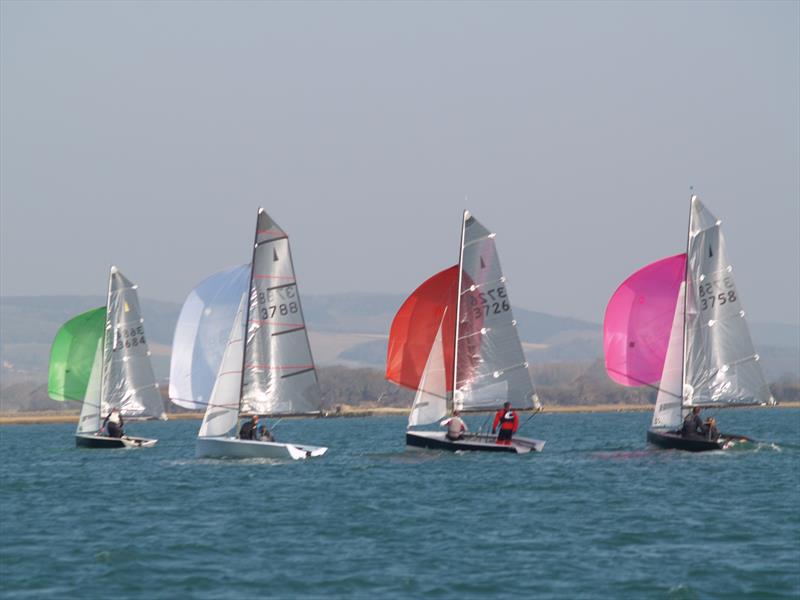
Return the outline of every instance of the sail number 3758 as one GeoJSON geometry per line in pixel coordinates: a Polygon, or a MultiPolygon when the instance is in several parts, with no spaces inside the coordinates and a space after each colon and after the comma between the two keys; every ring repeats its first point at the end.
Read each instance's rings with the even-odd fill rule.
{"type": "Polygon", "coordinates": [[[731,277],[726,277],[721,281],[725,288],[721,291],[716,291],[712,282],[700,283],[699,288],[699,297],[702,311],[718,306],[722,306],[728,303],[737,302],[737,297],[731,277]]]}

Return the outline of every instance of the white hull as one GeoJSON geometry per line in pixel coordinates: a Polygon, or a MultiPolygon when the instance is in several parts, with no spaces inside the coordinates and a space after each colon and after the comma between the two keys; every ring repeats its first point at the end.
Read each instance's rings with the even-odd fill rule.
{"type": "Polygon", "coordinates": [[[254,458],[287,459],[295,460],[321,456],[327,451],[327,447],[249,440],[243,440],[231,437],[198,437],[196,441],[196,458],[254,458]]]}

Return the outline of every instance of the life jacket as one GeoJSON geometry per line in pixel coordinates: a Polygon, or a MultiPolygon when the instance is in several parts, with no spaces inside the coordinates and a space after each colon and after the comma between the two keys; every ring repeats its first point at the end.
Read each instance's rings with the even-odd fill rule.
{"type": "Polygon", "coordinates": [[[499,409],[496,414],[493,429],[499,424],[501,430],[509,430],[515,433],[518,423],[518,418],[517,413],[513,410],[506,411],[502,409],[499,409]]]}

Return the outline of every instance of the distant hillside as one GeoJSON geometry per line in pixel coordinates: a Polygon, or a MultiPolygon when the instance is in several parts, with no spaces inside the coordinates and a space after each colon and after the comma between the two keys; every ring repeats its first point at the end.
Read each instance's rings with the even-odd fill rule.
{"type": "MultiPolygon", "coordinates": [[[[385,359],[388,333],[392,318],[404,299],[403,295],[391,294],[352,293],[331,295],[307,295],[302,300],[315,359],[319,365],[340,365],[382,368],[385,359]]],[[[45,375],[50,345],[57,330],[69,318],[79,313],[104,304],[105,300],[102,296],[43,296],[39,297],[0,297],[0,356],[3,374],[45,375]]],[[[602,356],[602,333],[598,324],[572,318],[555,316],[515,307],[514,311],[525,351],[532,364],[590,362],[602,356]]],[[[800,379],[800,327],[794,325],[753,323],[751,330],[769,380],[800,379]]],[[[163,380],[168,376],[170,351],[174,327],[180,308],[180,304],[143,298],[141,303],[151,347],[156,375],[163,380]]]]}

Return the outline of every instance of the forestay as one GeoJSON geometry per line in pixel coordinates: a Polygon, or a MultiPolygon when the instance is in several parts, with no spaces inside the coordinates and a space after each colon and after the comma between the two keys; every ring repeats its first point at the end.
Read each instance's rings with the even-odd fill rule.
{"type": "Polygon", "coordinates": [[[207,278],[191,291],[183,304],[176,326],[171,356],[169,394],[172,401],[182,407],[194,410],[207,407],[209,400],[242,296],[247,292],[251,266],[246,264],[224,270],[207,278]]]}
{"type": "Polygon", "coordinates": [[[294,414],[319,412],[321,405],[321,397],[304,321],[287,234],[274,222],[264,210],[260,209],[258,215],[247,311],[240,413],[245,414],[294,414]]]}
{"type": "Polygon", "coordinates": [[[707,210],[697,197],[692,197],[689,236],[688,269],[688,298],[686,312],[685,405],[774,404],[774,399],[771,395],[751,339],[740,297],[735,285],[720,226],[721,222],[707,210]]]}
{"type": "Polygon", "coordinates": [[[497,409],[507,400],[517,409],[539,408],[540,404],[534,389],[520,341],[494,240],[495,236],[465,210],[463,227],[462,268],[458,331],[459,344],[457,353],[454,401],[454,408],[468,411],[497,409]]]}
{"type": "Polygon", "coordinates": [[[153,372],[135,285],[123,275],[116,267],[112,267],[110,276],[107,315],[106,333],[104,339],[104,353],[101,401],[110,408],[119,408],[122,416],[138,418],[166,418],[162,399],[153,372]]]}

